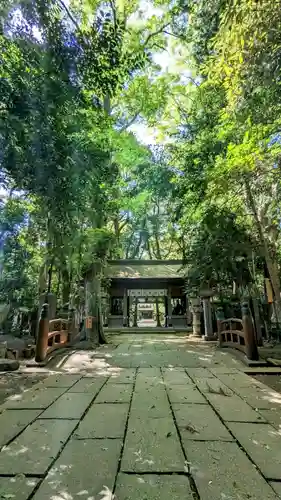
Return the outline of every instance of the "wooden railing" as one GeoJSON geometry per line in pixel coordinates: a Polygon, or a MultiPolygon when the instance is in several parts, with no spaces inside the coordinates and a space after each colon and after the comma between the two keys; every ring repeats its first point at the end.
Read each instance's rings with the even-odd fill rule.
{"type": "Polygon", "coordinates": [[[63,345],[68,343],[69,339],[69,321],[65,319],[54,319],[49,321],[49,331],[48,336],[47,355],[52,351],[58,347],[62,347],[63,345]]]}
{"type": "Polygon", "coordinates": [[[245,337],[243,329],[243,320],[236,318],[229,318],[219,322],[219,329],[218,334],[220,347],[232,347],[236,348],[245,352],[245,337]]]}
{"type": "Polygon", "coordinates": [[[242,304],[242,319],[236,318],[221,319],[217,321],[219,345],[221,347],[231,347],[239,350],[245,353],[248,359],[253,360],[258,360],[259,358],[256,335],[255,334],[253,323],[249,308],[247,303],[242,304]]]}
{"type": "Polygon", "coordinates": [[[41,362],[45,360],[48,354],[49,354],[56,349],[71,345],[79,339],[80,334],[78,329],[75,324],[74,311],[69,311],[69,315],[68,319],[61,318],[49,320],[48,317],[48,311],[49,307],[47,303],[43,305],[43,306],[39,323],[38,335],[36,345],[35,359],[37,362],[41,362]]]}

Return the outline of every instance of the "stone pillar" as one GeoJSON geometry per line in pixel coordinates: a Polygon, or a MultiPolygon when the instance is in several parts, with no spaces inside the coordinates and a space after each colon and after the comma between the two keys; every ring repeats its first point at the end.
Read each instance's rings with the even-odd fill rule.
{"type": "Polygon", "coordinates": [[[210,297],[204,297],[203,300],[203,307],[204,319],[204,323],[205,337],[204,335],[205,340],[213,340],[214,338],[213,334],[212,317],[212,313],[211,306],[210,297]]]}
{"type": "Polygon", "coordinates": [[[167,325],[168,327],[172,327],[172,310],[171,293],[171,289],[172,288],[168,287],[167,302],[168,316],[167,321],[167,325]]]}
{"type": "Polygon", "coordinates": [[[125,287],[124,291],[123,300],[123,327],[127,327],[128,325],[128,309],[127,290],[125,287]]]}
{"type": "Polygon", "coordinates": [[[201,311],[201,302],[199,297],[194,297],[189,300],[191,300],[192,316],[193,336],[196,337],[201,338],[201,321],[200,317],[201,311]]]}

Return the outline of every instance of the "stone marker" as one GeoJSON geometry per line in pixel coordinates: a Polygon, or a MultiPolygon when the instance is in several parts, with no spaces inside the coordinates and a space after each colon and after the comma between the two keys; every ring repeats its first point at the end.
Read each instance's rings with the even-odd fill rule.
{"type": "Polygon", "coordinates": [[[254,462],[259,468],[265,477],[272,479],[276,479],[281,480],[281,435],[271,425],[267,424],[235,423],[226,423],[236,438],[243,447],[254,462]]]}
{"type": "Polygon", "coordinates": [[[126,422],[128,413],[129,405],[128,403],[106,404],[94,404],[84,418],[80,423],[78,428],[73,437],[80,439],[107,438],[123,438],[124,435],[126,422]]]}
{"type": "Polygon", "coordinates": [[[79,499],[87,500],[91,499],[112,498],[111,493],[113,488],[118,466],[118,462],[121,450],[122,440],[102,440],[88,440],[84,441],[76,440],[70,441],[65,448],[59,458],[51,469],[33,498],[35,500],[64,499],[62,500],[79,499]]]}
{"type": "Polygon", "coordinates": [[[184,441],[195,440],[205,441],[210,440],[233,441],[232,437],[225,426],[221,422],[213,410],[209,406],[193,404],[174,404],[173,407],[177,424],[179,428],[182,440],[188,450],[189,443],[184,441]]]}
{"type": "Polygon", "coordinates": [[[193,500],[192,491],[187,477],[174,475],[170,476],[160,475],[143,475],[139,476],[135,475],[127,475],[122,473],[118,475],[115,494],[116,494],[116,499],[125,500],[193,500]]]}
{"type": "Polygon", "coordinates": [[[24,474],[41,475],[45,473],[53,461],[76,426],[77,421],[71,420],[37,420],[32,424],[16,439],[8,446],[2,448],[0,455],[0,474],[24,474]]]}
{"type": "Polygon", "coordinates": [[[131,399],[133,385],[129,384],[115,384],[106,384],[102,389],[98,395],[95,401],[97,403],[115,402],[124,403],[129,403],[131,399]]]}
{"type": "Polygon", "coordinates": [[[137,417],[136,419],[130,416],[129,420],[128,431],[126,437],[121,468],[122,471],[138,472],[172,472],[174,471],[183,472],[184,459],[177,433],[172,417],[157,418],[148,420],[142,420],[137,417]]]}
{"type": "Polygon", "coordinates": [[[11,396],[9,399],[7,399],[3,406],[4,408],[17,409],[45,409],[60,396],[65,392],[65,388],[42,388],[42,384],[38,384],[30,390],[29,390],[18,395],[11,396]]]}
{"type": "Polygon", "coordinates": [[[104,377],[94,378],[85,377],[81,379],[71,387],[68,391],[68,393],[89,393],[95,396],[99,391],[106,381],[108,377],[104,377]]]}
{"type": "Polygon", "coordinates": [[[189,385],[184,386],[180,385],[175,385],[177,386],[172,386],[167,389],[168,393],[171,403],[186,403],[203,404],[207,404],[207,402],[195,386],[189,385]]]}
{"type": "Polygon", "coordinates": [[[45,379],[42,383],[43,386],[48,387],[54,387],[69,388],[75,384],[80,378],[81,380],[81,375],[75,375],[65,374],[57,373],[59,374],[49,376],[49,377],[45,379]]]}
{"type": "Polygon", "coordinates": [[[0,430],[1,428],[0,437],[0,446],[7,444],[10,440],[16,436],[26,427],[35,420],[38,415],[43,411],[41,410],[5,410],[0,416],[0,430]]]}
{"type": "Polygon", "coordinates": [[[31,493],[38,483],[39,481],[38,479],[18,476],[20,477],[0,477],[0,499],[7,500],[28,500],[31,493]]]}
{"type": "Polygon", "coordinates": [[[63,419],[77,419],[81,418],[83,414],[93,400],[93,395],[86,393],[71,393],[69,392],[64,394],[56,401],[46,410],[42,414],[39,418],[46,419],[50,418],[63,419]]]}
{"type": "Polygon", "coordinates": [[[262,416],[244,401],[236,395],[228,396],[217,394],[209,393],[205,393],[205,396],[221,417],[225,421],[248,422],[265,422],[262,416]]]}
{"type": "Polygon", "coordinates": [[[167,385],[182,385],[189,384],[193,385],[193,382],[183,369],[180,370],[176,369],[163,369],[163,375],[164,383],[167,385]]]}
{"type": "Polygon", "coordinates": [[[231,500],[245,499],[252,500],[277,500],[276,496],[271,488],[236,443],[230,442],[196,442],[189,441],[188,445],[187,460],[189,464],[190,471],[195,481],[199,494],[201,500],[231,500]]]}

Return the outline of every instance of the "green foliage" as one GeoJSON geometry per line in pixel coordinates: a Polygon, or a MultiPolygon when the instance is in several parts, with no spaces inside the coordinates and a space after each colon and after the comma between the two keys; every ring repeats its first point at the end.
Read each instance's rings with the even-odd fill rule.
{"type": "Polygon", "coordinates": [[[249,263],[251,262],[254,243],[244,227],[234,214],[215,206],[209,205],[195,217],[191,215],[187,230],[187,250],[186,254],[187,280],[188,289],[198,289],[206,287],[214,287],[218,290],[222,285],[227,289],[228,285],[231,289],[233,280],[238,286],[243,287],[249,284],[251,280],[249,269],[249,263]]]}

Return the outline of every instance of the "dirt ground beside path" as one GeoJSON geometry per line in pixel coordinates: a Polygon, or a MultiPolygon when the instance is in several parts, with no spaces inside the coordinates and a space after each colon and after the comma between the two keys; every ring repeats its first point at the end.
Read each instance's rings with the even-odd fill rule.
{"type": "Polygon", "coordinates": [[[39,372],[26,372],[18,371],[16,372],[4,372],[0,373],[0,405],[10,396],[21,393],[26,390],[30,389],[33,385],[45,379],[49,374],[49,372],[37,373],[39,372]]]}

